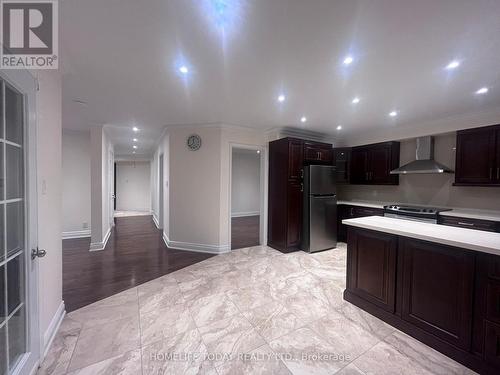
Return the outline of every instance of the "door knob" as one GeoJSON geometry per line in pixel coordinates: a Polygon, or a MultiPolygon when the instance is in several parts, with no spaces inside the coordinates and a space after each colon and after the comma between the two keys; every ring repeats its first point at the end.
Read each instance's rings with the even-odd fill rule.
{"type": "Polygon", "coordinates": [[[32,249],[31,254],[32,261],[33,260],[37,257],[41,258],[46,256],[46,250],[40,249],[37,247],[36,249],[32,249]]]}

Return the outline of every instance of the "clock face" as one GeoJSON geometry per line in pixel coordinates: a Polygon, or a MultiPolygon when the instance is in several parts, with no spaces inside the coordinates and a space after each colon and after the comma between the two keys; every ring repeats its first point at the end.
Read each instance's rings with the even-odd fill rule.
{"type": "Polygon", "coordinates": [[[202,141],[200,136],[196,134],[192,134],[194,135],[190,135],[187,140],[187,145],[189,149],[189,150],[194,151],[198,151],[196,150],[200,149],[202,141]]]}

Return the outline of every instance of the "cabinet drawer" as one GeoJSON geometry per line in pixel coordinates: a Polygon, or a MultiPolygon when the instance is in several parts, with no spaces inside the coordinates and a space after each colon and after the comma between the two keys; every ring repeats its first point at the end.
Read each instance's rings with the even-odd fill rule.
{"type": "Polygon", "coordinates": [[[383,216],[383,210],[381,209],[365,207],[354,207],[353,211],[354,217],[378,216],[383,216]]]}
{"type": "Polygon", "coordinates": [[[458,227],[486,231],[494,232],[498,231],[499,227],[498,223],[493,221],[481,220],[466,218],[453,217],[445,216],[441,216],[439,220],[439,224],[458,227]]]}
{"type": "Polygon", "coordinates": [[[485,321],[485,330],[484,355],[486,362],[493,366],[500,367],[500,325],[489,321],[485,321]]]}
{"type": "Polygon", "coordinates": [[[500,282],[493,281],[489,280],[487,286],[487,291],[486,314],[486,318],[496,323],[500,324],[500,282]]]}

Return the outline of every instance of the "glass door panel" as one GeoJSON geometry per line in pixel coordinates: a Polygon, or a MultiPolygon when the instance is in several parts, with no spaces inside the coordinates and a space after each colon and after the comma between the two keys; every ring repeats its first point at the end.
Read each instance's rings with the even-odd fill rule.
{"type": "Polygon", "coordinates": [[[0,279],[0,346],[0,375],[11,374],[23,356],[28,352],[27,343],[26,263],[27,250],[25,192],[24,143],[24,97],[13,88],[4,82],[0,81],[1,88],[0,101],[0,118],[1,122],[0,131],[0,279]]]}

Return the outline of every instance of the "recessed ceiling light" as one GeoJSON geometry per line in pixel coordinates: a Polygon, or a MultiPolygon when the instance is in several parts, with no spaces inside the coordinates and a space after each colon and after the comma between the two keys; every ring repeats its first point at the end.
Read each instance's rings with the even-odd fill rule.
{"type": "Polygon", "coordinates": [[[460,61],[456,60],[454,60],[450,62],[446,67],[447,70],[450,70],[458,68],[460,65],[460,61]]]}
{"type": "Polygon", "coordinates": [[[132,147],[135,149],[137,149],[137,146],[135,145],[132,147]]]}
{"type": "Polygon", "coordinates": [[[260,154],[260,150],[257,150],[257,154],[260,154]]]}
{"type": "Polygon", "coordinates": [[[352,101],[353,104],[358,104],[360,102],[360,98],[359,97],[355,97],[352,101]]]}
{"type": "Polygon", "coordinates": [[[487,87],[483,87],[479,89],[476,92],[476,94],[480,95],[488,93],[489,89],[487,87]]]}
{"type": "Polygon", "coordinates": [[[342,128],[341,124],[340,126],[339,124],[336,129],[339,130],[343,129],[342,128]]]}
{"type": "Polygon", "coordinates": [[[183,74],[188,74],[189,72],[189,70],[187,66],[183,65],[184,66],[179,67],[179,72],[183,74]]]}
{"type": "Polygon", "coordinates": [[[280,94],[277,99],[279,103],[280,102],[284,102],[286,98],[284,94],[280,94]]]}
{"type": "Polygon", "coordinates": [[[132,130],[135,132],[138,132],[140,130],[138,128],[134,126],[132,130]]]}
{"type": "Polygon", "coordinates": [[[134,137],[133,142],[137,142],[138,140],[139,139],[135,138],[134,137]]]}
{"type": "Polygon", "coordinates": [[[345,65],[349,65],[354,61],[352,56],[346,56],[344,60],[343,59],[343,64],[345,65]]]}
{"type": "Polygon", "coordinates": [[[390,117],[396,117],[398,114],[398,112],[396,111],[391,111],[389,114],[390,117]]]}
{"type": "Polygon", "coordinates": [[[307,118],[304,116],[302,116],[300,120],[303,124],[304,123],[307,122],[307,118]]]}

